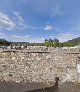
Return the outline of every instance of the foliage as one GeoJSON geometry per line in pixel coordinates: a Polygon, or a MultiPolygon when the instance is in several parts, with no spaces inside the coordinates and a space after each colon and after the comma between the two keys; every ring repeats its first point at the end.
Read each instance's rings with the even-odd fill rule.
{"type": "Polygon", "coordinates": [[[7,45],[5,46],[10,45],[17,46],[18,44],[18,46],[22,45],[27,46],[41,46],[54,47],[69,47],[78,46],[76,45],[80,46],[80,37],[78,38],[77,38],[70,40],[66,42],[61,43],[61,41],[60,43],[58,39],[46,39],[45,38],[44,43],[36,43],[22,42],[8,42],[8,41],[4,39],[0,39],[0,45],[7,45]]]}
{"type": "Polygon", "coordinates": [[[79,47],[80,43],[80,37],[78,38],[76,38],[63,43],[65,47],[66,46],[70,46],[69,47],[73,46],[77,46],[78,45],[79,47]]]}
{"type": "Polygon", "coordinates": [[[78,46],[76,45],[80,46],[80,37],[78,38],[77,38],[70,40],[66,42],[61,43],[61,41],[60,43],[58,39],[53,39],[55,40],[49,39],[50,40],[46,39],[45,40],[44,45],[48,47],[50,46],[55,47],[69,47],[78,46]]]}
{"type": "Polygon", "coordinates": [[[6,45],[6,46],[11,44],[11,42],[8,42],[8,41],[4,39],[0,39],[0,45],[4,45],[2,46],[6,45]]]}
{"type": "Polygon", "coordinates": [[[52,39],[54,40],[51,39],[47,40],[49,39],[45,39],[44,46],[51,47],[59,47],[59,40],[57,39],[52,39]]]}

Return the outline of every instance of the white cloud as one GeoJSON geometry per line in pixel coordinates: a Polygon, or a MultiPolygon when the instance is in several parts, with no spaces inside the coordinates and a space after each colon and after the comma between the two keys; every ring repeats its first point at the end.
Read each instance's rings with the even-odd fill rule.
{"type": "Polygon", "coordinates": [[[12,35],[11,38],[22,38],[20,39],[28,38],[31,36],[29,35],[24,36],[18,35],[12,35]]]}
{"type": "Polygon", "coordinates": [[[80,32],[80,22],[76,24],[71,30],[71,31],[80,32]]]}
{"type": "Polygon", "coordinates": [[[30,35],[22,35],[24,36],[20,35],[9,35],[11,36],[6,35],[5,39],[9,40],[7,41],[19,42],[27,42],[30,37],[30,35]]]}
{"type": "Polygon", "coordinates": [[[43,16],[47,15],[51,17],[52,15],[52,17],[59,16],[63,15],[64,12],[62,7],[63,5],[64,0],[27,0],[26,3],[26,4],[31,11],[39,15],[39,14],[43,16]]]}
{"type": "Polygon", "coordinates": [[[25,24],[25,23],[24,19],[22,17],[19,12],[14,12],[16,11],[12,12],[15,14],[13,15],[16,15],[18,19],[19,26],[22,26],[19,28],[24,29],[25,27],[25,29],[29,27],[25,24]]]}
{"type": "Polygon", "coordinates": [[[51,25],[46,25],[44,29],[45,30],[52,30],[53,28],[53,26],[51,25]]]}
{"type": "Polygon", "coordinates": [[[0,28],[8,29],[7,28],[10,30],[12,30],[16,28],[16,24],[12,21],[14,20],[11,20],[8,16],[1,12],[0,13],[0,28]]]}
{"type": "Polygon", "coordinates": [[[50,38],[54,39],[56,37],[54,36],[50,36],[50,38]]]}
{"type": "Polygon", "coordinates": [[[42,42],[43,40],[43,38],[35,38],[34,36],[34,38],[29,35],[23,35],[25,36],[19,35],[9,35],[2,33],[0,33],[0,39],[5,39],[9,41],[18,42],[42,42]],[[36,39],[37,39],[37,40],[36,41],[36,39]]]}
{"type": "Polygon", "coordinates": [[[38,38],[38,41],[36,42],[44,42],[45,38],[38,38]]]}
{"type": "Polygon", "coordinates": [[[51,10],[50,13],[51,11],[51,16],[56,17],[56,16],[60,16],[64,14],[64,11],[62,9],[62,4],[61,3],[63,3],[63,0],[62,1],[62,2],[60,0],[56,1],[58,0],[54,0],[53,4],[52,2],[51,10]]]}
{"type": "MultiPolygon", "coordinates": [[[[19,12],[17,12],[13,11],[14,15],[18,18],[18,26],[20,26],[16,28],[19,30],[30,29],[35,29],[33,30],[38,29],[44,29],[42,27],[38,27],[25,24],[25,21],[19,12]]],[[[17,21],[16,20],[16,22],[17,22],[17,21]]]]}
{"type": "Polygon", "coordinates": [[[0,33],[0,39],[5,39],[9,41],[11,41],[18,42],[16,41],[23,42],[28,42],[31,36],[29,35],[23,35],[25,36],[19,35],[9,35],[2,33],[0,33]]]}
{"type": "Polygon", "coordinates": [[[28,42],[30,42],[34,43],[32,42],[36,43],[40,43],[44,42],[45,38],[41,37],[43,38],[37,37],[30,37],[32,38],[28,39],[28,42]]]}
{"type": "Polygon", "coordinates": [[[60,42],[64,42],[75,38],[78,37],[76,34],[72,33],[61,33],[63,34],[58,34],[60,35],[56,38],[58,38],[60,42]]]}
{"type": "Polygon", "coordinates": [[[59,32],[61,33],[57,36],[55,37],[57,38],[61,41],[59,42],[64,42],[72,39],[80,37],[80,22],[77,22],[79,23],[75,23],[77,24],[70,29],[69,28],[69,32],[63,33],[59,32]]]}
{"type": "Polygon", "coordinates": [[[31,37],[29,36],[31,35],[27,35],[23,37],[28,38],[31,37]]]}
{"type": "Polygon", "coordinates": [[[33,29],[43,29],[43,27],[39,27],[33,26],[28,26],[28,28],[33,29]]]}
{"type": "Polygon", "coordinates": [[[4,39],[6,35],[2,33],[0,33],[0,39],[4,39]]]}
{"type": "Polygon", "coordinates": [[[12,12],[16,15],[21,22],[24,22],[23,18],[21,17],[19,12],[14,12],[16,11],[12,12]]]}

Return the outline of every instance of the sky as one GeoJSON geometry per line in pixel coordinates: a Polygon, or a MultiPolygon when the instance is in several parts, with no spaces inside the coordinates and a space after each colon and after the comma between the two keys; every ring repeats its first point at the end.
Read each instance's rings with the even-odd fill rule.
{"type": "Polygon", "coordinates": [[[75,38],[80,37],[80,0],[0,0],[0,39],[5,39],[9,41],[20,42],[44,42],[45,39],[53,39],[57,38],[61,42],[67,41],[75,38]]]}

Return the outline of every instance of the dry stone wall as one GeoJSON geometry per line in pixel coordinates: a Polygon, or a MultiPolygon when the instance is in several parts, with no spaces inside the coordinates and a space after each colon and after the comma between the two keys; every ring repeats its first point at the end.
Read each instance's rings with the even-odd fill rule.
{"type": "Polygon", "coordinates": [[[28,81],[33,82],[31,81],[36,82],[46,82],[51,81],[49,82],[54,82],[55,74],[57,74],[62,82],[69,81],[75,82],[79,80],[77,79],[80,79],[78,76],[79,74],[77,72],[76,64],[77,60],[76,60],[77,58],[80,54],[74,53],[70,53],[70,51],[63,50],[59,49],[55,49],[49,52],[31,52],[30,50],[30,52],[26,50],[16,51],[18,50],[1,50],[0,53],[0,80],[3,81],[14,81],[18,82],[22,81],[26,82],[28,81]]]}

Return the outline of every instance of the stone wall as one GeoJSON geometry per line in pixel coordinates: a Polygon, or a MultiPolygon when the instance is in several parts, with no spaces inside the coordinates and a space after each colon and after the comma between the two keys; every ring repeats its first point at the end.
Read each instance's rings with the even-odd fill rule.
{"type": "Polygon", "coordinates": [[[80,54],[78,53],[79,51],[78,49],[77,54],[75,51],[77,50],[72,51],[71,49],[71,52],[67,50],[66,52],[66,50],[58,49],[53,49],[51,52],[51,50],[47,52],[43,51],[42,53],[41,51],[35,52],[24,50],[16,51],[18,50],[1,50],[0,53],[0,80],[3,81],[14,81],[18,82],[22,81],[27,82],[25,81],[36,82],[54,82],[55,74],[57,74],[62,82],[69,81],[75,82],[79,80],[77,79],[80,79],[78,75],[76,66],[77,60],[76,60],[79,56],[80,54]]]}

